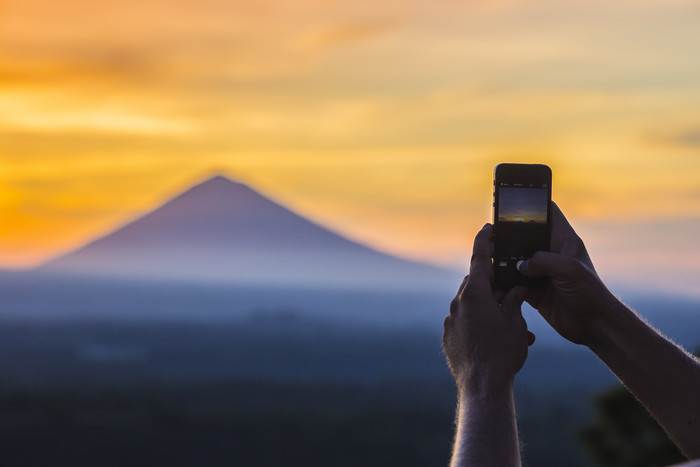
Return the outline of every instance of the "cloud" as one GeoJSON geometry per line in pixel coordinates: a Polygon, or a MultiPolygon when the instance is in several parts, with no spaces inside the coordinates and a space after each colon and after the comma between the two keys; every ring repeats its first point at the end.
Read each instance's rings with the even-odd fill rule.
{"type": "Polygon", "coordinates": [[[24,108],[22,113],[6,116],[0,119],[0,124],[6,128],[16,127],[33,130],[52,132],[78,131],[104,133],[131,134],[147,134],[180,135],[192,132],[193,128],[188,122],[175,120],[171,118],[140,115],[134,111],[130,112],[118,109],[99,109],[73,110],[65,109],[49,112],[37,110],[32,112],[24,108]]]}
{"type": "Polygon", "coordinates": [[[693,147],[700,146],[700,128],[692,128],[679,133],[671,137],[671,141],[676,144],[683,146],[688,146],[693,147]]]}
{"type": "Polygon", "coordinates": [[[353,43],[367,41],[386,33],[395,27],[395,24],[388,22],[363,22],[351,24],[339,24],[331,26],[325,26],[317,28],[304,35],[299,42],[307,47],[314,49],[321,49],[353,43]]]}
{"type": "MultiPolygon", "coordinates": [[[[155,192],[172,181],[212,163],[235,169],[284,199],[296,197],[320,219],[328,219],[378,245],[390,245],[405,237],[407,250],[441,255],[464,249],[465,218],[479,223],[487,213],[489,173],[497,159],[542,160],[552,163],[559,178],[557,197],[593,218],[697,212],[697,179],[700,167],[687,157],[687,147],[697,148],[700,132],[692,129],[676,135],[676,148],[640,142],[637,135],[656,124],[659,115],[670,116],[661,136],[665,140],[694,121],[698,98],[695,81],[700,65],[693,44],[700,38],[693,0],[642,0],[638,2],[523,0],[468,1],[358,0],[127,0],[104,2],[89,0],[14,0],[0,4],[0,156],[4,179],[63,180],[62,186],[17,185],[22,195],[43,193],[47,201],[63,190],[72,209],[93,212],[76,201],[93,200],[109,212],[145,206],[132,196],[155,192]],[[107,180],[133,180],[144,174],[136,190],[109,184],[107,180]],[[85,186],[73,181],[75,176],[96,182],[85,186]]],[[[18,240],[31,229],[37,242],[52,226],[37,217],[36,225],[10,221],[18,240]]],[[[69,216],[49,202],[43,215],[69,216]]],[[[66,240],[73,227],[65,221],[66,240]]]]}
{"type": "Polygon", "coordinates": [[[582,223],[577,230],[586,243],[594,263],[602,277],[615,283],[625,283],[641,285],[654,289],[665,289],[679,292],[685,295],[700,296],[700,284],[697,280],[700,251],[697,247],[697,240],[700,236],[700,216],[690,216],[685,218],[667,219],[658,221],[582,223]]]}

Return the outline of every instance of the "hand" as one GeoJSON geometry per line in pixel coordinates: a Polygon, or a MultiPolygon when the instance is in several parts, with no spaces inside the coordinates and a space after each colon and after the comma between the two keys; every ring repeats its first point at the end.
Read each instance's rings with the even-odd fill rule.
{"type": "Polygon", "coordinates": [[[476,236],[469,274],[460,285],[458,292],[450,307],[450,314],[444,321],[443,347],[450,369],[461,393],[475,387],[480,387],[484,383],[488,385],[492,383],[499,387],[512,383],[515,375],[524,364],[527,354],[528,345],[534,342],[534,335],[527,331],[526,323],[521,313],[521,308],[527,289],[521,286],[513,288],[503,297],[493,290],[492,248],[493,226],[487,223],[476,236]]]}
{"type": "Polygon", "coordinates": [[[588,344],[595,326],[607,311],[614,309],[619,302],[606,287],[597,275],[583,242],[574,231],[556,204],[551,202],[552,220],[551,252],[538,252],[520,266],[521,275],[532,277],[546,276],[550,278],[549,284],[542,290],[529,290],[526,299],[561,336],[576,344],[588,344]]]}

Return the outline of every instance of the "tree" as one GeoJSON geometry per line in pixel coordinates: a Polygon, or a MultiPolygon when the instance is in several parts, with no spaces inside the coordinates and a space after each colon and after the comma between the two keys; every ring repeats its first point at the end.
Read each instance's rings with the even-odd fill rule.
{"type": "MultiPolygon", "coordinates": [[[[625,387],[620,385],[604,391],[596,399],[597,419],[594,424],[584,427],[580,432],[580,436],[589,453],[600,467],[646,467],[667,466],[687,460],[669,439],[663,430],[647,411],[625,387]]],[[[700,356],[700,346],[694,355],[700,356]]]]}

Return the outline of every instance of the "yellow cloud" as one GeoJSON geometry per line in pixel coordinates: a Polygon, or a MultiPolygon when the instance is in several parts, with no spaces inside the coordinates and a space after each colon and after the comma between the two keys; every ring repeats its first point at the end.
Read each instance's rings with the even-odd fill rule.
{"type": "Polygon", "coordinates": [[[697,3],[689,0],[621,2],[537,0],[533,1],[459,2],[308,0],[284,2],[268,0],[164,0],[119,2],[14,0],[0,4],[0,199],[5,222],[0,237],[0,264],[29,264],[87,240],[154,206],[217,166],[308,216],[369,244],[408,256],[451,263],[466,257],[473,231],[490,218],[491,172],[500,161],[549,163],[554,169],[556,198],[571,217],[587,222],[700,216],[698,146],[686,144],[700,116],[700,60],[693,45],[700,40],[697,3]]]}
{"type": "Polygon", "coordinates": [[[324,49],[329,47],[369,40],[373,39],[391,29],[393,25],[391,23],[377,22],[366,22],[368,23],[345,24],[339,24],[332,26],[326,26],[310,31],[302,36],[299,43],[304,47],[309,47],[313,49],[324,49]]]}

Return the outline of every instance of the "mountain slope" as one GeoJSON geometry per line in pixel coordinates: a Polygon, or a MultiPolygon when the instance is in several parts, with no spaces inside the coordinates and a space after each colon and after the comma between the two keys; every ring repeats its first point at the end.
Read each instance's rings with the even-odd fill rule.
{"type": "Polygon", "coordinates": [[[455,279],[455,274],[433,267],[392,257],[351,241],[312,222],[268,199],[246,186],[221,176],[217,176],[191,188],[148,214],[74,251],[50,261],[40,267],[40,271],[51,272],[145,278],[321,285],[420,285],[455,279]]]}

